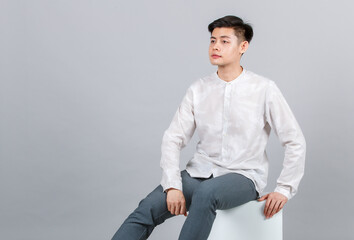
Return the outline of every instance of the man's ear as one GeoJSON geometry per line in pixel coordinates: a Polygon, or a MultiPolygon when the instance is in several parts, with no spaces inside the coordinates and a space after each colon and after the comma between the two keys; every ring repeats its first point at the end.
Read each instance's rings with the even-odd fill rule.
{"type": "Polygon", "coordinates": [[[246,41],[242,41],[240,44],[240,52],[245,53],[247,50],[249,45],[248,41],[244,40],[246,41]]]}

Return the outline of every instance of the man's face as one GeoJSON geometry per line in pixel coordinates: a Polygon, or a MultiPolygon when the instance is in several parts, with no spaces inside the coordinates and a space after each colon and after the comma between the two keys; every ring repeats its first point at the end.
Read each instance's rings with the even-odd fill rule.
{"type": "Polygon", "coordinates": [[[213,31],[211,35],[209,49],[209,58],[212,65],[225,66],[223,65],[234,64],[240,61],[241,54],[247,50],[248,45],[248,41],[243,41],[239,43],[237,37],[234,33],[234,31],[232,28],[220,27],[222,28],[216,27],[213,31]]]}

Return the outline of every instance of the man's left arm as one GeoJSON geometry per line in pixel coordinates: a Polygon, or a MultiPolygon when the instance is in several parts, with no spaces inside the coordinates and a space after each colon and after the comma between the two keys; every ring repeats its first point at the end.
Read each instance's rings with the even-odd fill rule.
{"type": "Polygon", "coordinates": [[[283,164],[283,168],[279,177],[277,180],[277,185],[274,192],[265,195],[258,199],[260,201],[267,200],[265,205],[264,212],[265,216],[269,218],[282,209],[285,203],[293,197],[296,193],[301,179],[302,179],[304,172],[306,149],[306,142],[301,129],[294,115],[284,97],[274,81],[270,80],[266,95],[266,100],[265,111],[267,122],[274,131],[285,150],[285,154],[283,164]]]}

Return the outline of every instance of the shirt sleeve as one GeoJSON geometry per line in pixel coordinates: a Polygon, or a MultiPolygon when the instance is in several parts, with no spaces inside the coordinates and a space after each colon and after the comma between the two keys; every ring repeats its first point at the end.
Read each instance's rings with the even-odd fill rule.
{"type": "Polygon", "coordinates": [[[196,126],[194,115],[193,100],[193,92],[190,86],[187,90],[177,110],[174,115],[172,120],[169,126],[165,131],[163,136],[161,148],[161,155],[160,166],[162,169],[162,174],[161,185],[164,191],[169,188],[173,187],[182,191],[182,181],[179,164],[180,164],[180,153],[181,149],[185,147],[192,137],[194,133],[196,126]]]}
{"type": "Polygon", "coordinates": [[[284,97],[274,81],[270,80],[266,95],[266,115],[267,121],[277,136],[285,150],[285,154],[283,164],[283,168],[279,177],[277,180],[277,185],[274,191],[285,195],[289,201],[297,192],[299,183],[304,174],[304,170],[306,150],[306,144],[304,136],[294,115],[284,97]]]}

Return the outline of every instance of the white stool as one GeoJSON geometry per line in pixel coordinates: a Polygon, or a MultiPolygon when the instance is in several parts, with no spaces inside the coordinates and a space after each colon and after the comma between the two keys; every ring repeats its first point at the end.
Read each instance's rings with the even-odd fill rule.
{"type": "Polygon", "coordinates": [[[270,218],[266,219],[263,212],[266,200],[259,202],[257,200],[253,200],[237,207],[225,210],[216,209],[217,214],[212,227],[208,240],[282,240],[282,209],[270,218]]]}

